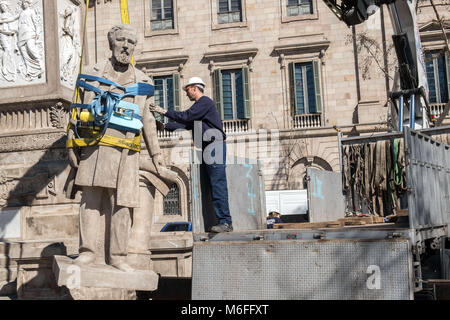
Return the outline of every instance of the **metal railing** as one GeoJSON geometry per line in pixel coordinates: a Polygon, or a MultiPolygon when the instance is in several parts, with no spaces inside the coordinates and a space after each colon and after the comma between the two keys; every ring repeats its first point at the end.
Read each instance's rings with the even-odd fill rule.
{"type": "MultiPolygon", "coordinates": [[[[430,108],[431,114],[435,116],[438,119],[444,110],[446,103],[430,103],[430,108]]],[[[449,117],[450,115],[449,113],[446,117],[449,117]]]]}
{"type": "Polygon", "coordinates": [[[249,120],[247,119],[236,119],[234,120],[223,120],[223,128],[225,133],[236,133],[245,132],[249,131],[249,120]]]}
{"type": "Polygon", "coordinates": [[[176,137],[180,134],[178,132],[174,132],[165,130],[158,130],[157,132],[159,140],[160,139],[170,138],[172,137],[176,137]]]}
{"type": "Polygon", "coordinates": [[[293,128],[297,129],[302,128],[318,128],[322,126],[322,122],[321,119],[322,117],[320,113],[315,113],[317,114],[302,114],[294,115],[293,120],[293,128]]]}

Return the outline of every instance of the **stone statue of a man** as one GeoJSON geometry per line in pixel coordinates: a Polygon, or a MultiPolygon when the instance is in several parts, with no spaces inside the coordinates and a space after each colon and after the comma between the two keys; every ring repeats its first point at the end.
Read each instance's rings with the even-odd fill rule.
{"type": "MultiPolygon", "coordinates": [[[[71,167],[77,169],[74,184],[82,190],[80,209],[80,254],[74,263],[85,264],[92,264],[96,259],[96,242],[100,216],[106,214],[106,233],[105,242],[109,241],[109,257],[105,255],[107,263],[123,271],[133,271],[126,261],[128,241],[131,227],[133,208],[139,207],[139,152],[115,146],[96,145],[77,149],[69,149],[69,159],[71,167]]],[[[108,34],[109,45],[112,52],[111,58],[96,65],[84,68],[83,74],[105,78],[125,87],[138,82],[149,83],[151,79],[132,65],[131,61],[136,44],[137,38],[135,30],[127,25],[119,25],[112,28],[108,34]]],[[[155,178],[160,179],[159,173],[169,170],[164,165],[157,137],[156,124],[153,114],[149,110],[150,96],[136,96],[124,98],[125,101],[133,103],[139,106],[143,124],[142,133],[150,158],[146,160],[155,170],[155,178]]],[[[139,134],[110,128],[106,129],[105,135],[129,139],[139,134]]],[[[120,89],[90,80],[90,84],[104,91],[111,91],[123,94],[120,89]]],[[[82,103],[90,103],[95,94],[89,91],[84,91],[81,96],[82,103]]],[[[72,139],[74,134],[70,129],[67,139],[72,139]]]]}

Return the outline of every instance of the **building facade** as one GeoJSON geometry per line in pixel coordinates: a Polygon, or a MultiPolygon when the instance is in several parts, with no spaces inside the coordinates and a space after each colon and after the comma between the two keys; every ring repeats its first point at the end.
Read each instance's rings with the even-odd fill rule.
{"type": "MultiPolygon", "coordinates": [[[[309,167],[340,172],[337,132],[341,131],[344,136],[366,134],[391,130],[394,116],[386,95],[397,87],[395,52],[391,41],[392,27],[387,9],[383,8],[362,24],[349,28],[320,0],[128,0],[130,24],[138,30],[138,43],[134,57],[136,66],[151,77],[155,85],[155,102],[168,109],[185,110],[192,104],[181,88],[191,76],[200,76],[206,83],[206,94],[215,100],[227,134],[227,147],[230,155],[261,162],[266,190],[303,189],[305,170],[309,167]]],[[[0,104],[0,239],[24,241],[54,241],[62,239],[69,250],[76,249],[79,199],[66,199],[63,189],[69,170],[64,142],[77,65],[81,59],[84,1],[72,0],[37,1],[30,3],[32,10],[15,0],[8,0],[0,3],[0,19],[8,21],[0,24],[0,87],[2,91],[0,104]],[[11,19],[16,16],[20,19],[31,19],[38,28],[31,30],[19,29],[11,19]],[[35,32],[35,48],[16,38],[16,33],[35,32]]],[[[440,22],[429,0],[418,2],[418,20],[430,89],[430,101],[433,115],[440,116],[449,98],[450,63],[444,35],[450,36],[450,4],[448,0],[435,1],[440,22]]],[[[151,230],[156,234],[166,222],[190,220],[189,150],[192,145],[190,134],[160,131],[159,139],[168,164],[179,173],[179,181],[165,198],[157,193],[151,230]]],[[[109,57],[107,33],[113,25],[121,23],[120,0],[91,0],[87,17],[84,64],[93,64],[109,57]]],[[[17,274],[16,266],[5,266],[5,245],[0,245],[0,290],[3,281],[10,282],[17,274]]],[[[30,278],[42,263],[27,266],[30,278]]],[[[175,268],[171,275],[177,276],[175,268]]]]}
{"type": "MultiPolygon", "coordinates": [[[[185,110],[192,104],[181,89],[189,77],[200,76],[206,83],[206,94],[215,100],[228,136],[228,150],[235,155],[260,160],[263,164],[266,190],[302,189],[306,167],[339,171],[336,127],[347,136],[389,130],[390,109],[387,99],[388,92],[395,89],[395,54],[391,39],[392,29],[387,8],[382,8],[365,23],[349,28],[332,13],[323,1],[261,0],[212,0],[193,3],[185,0],[145,0],[140,1],[128,1],[130,22],[138,31],[139,37],[135,58],[137,66],[153,78],[156,90],[155,102],[168,109],[185,110]]],[[[427,61],[427,69],[434,88],[432,103],[433,112],[438,116],[448,99],[448,54],[443,54],[444,38],[433,10],[428,2],[420,0],[418,13],[427,61]]],[[[107,57],[108,47],[106,34],[110,26],[121,21],[119,1],[97,1],[90,6],[88,21],[88,62],[93,63],[107,57]]],[[[180,146],[179,138],[167,132],[160,132],[160,141],[166,152],[166,158],[172,160],[174,146],[180,146]]],[[[436,4],[444,20],[448,17],[448,3],[444,1],[436,4]]],[[[186,173],[186,166],[172,161],[172,165],[186,173]]],[[[180,205],[180,213],[185,217],[188,206],[180,205]]],[[[172,218],[161,216],[161,224],[172,218]]]]}

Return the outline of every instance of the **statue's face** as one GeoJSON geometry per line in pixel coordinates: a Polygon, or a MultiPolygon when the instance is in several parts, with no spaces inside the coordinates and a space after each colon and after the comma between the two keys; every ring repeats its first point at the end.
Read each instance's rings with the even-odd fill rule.
{"type": "Polygon", "coordinates": [[[112,44],[112,49],[113,55],[117,61],[121,64],[130,64],[133,55],[137,40],[136,35],[128,31],[124,30],[118,30],[115,34],[115,39],[112,44]]]}

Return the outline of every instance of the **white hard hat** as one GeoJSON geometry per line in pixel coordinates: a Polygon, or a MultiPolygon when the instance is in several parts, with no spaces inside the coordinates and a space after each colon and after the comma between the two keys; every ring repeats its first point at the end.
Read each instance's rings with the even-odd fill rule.
{"type": "Polygon", "coordinates": [[[182,88],[186,91],[186,87],[192,85],[200,85],[204,88],[205,87],[205,83],[204,82],[201,78],[197,77],[191,77],[188,81],[186,85],[182,88]]]}

